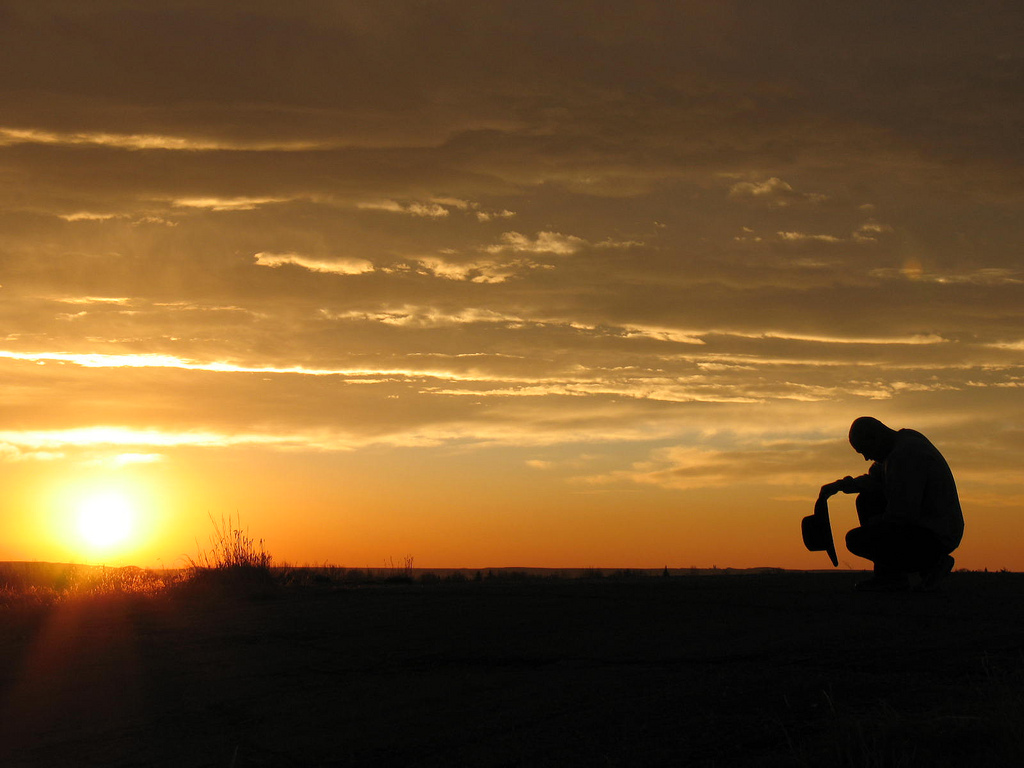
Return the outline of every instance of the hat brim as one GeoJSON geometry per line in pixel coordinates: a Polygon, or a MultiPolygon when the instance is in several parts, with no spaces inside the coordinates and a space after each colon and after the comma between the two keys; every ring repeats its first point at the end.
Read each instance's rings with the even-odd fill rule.
{"type": "Polygon", "coordinates": [[[826,499],[818,499],[814,506],[814,514],[804,518],[802,522],[802,532],[804,543],[809,551],[826,551],[834,567],[838,567],[838,562],[826,499]]]}

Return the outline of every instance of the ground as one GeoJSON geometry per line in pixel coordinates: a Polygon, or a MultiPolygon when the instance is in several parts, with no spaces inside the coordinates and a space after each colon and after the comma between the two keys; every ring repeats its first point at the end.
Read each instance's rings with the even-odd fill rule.
{"type": "Polygon", "coordinates": [[[1024,705],[1024,574],[954,573],[939,594],[866,595],[851,591],[859,573],[788,573],[565,579],[500,579],[460,582],[288,587],[251,594],[180,594],[78,598],[51,607],[9,608],[0,616],[1,764],[7,766],[831,766],[976,766],[1024,764],[1024,705]]]}

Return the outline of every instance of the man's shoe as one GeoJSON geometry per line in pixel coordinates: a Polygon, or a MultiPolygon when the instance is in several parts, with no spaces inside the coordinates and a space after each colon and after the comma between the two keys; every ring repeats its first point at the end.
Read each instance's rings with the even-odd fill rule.
{"type": "Polygon", "coordinates": [[[950,555],[943,555],[934,565],[927,569],[920,572],[921,581],[915,590],[921,592],[933,592],[937,590],[942,582],[949,574],[953,569],[955,562],[954,558],[950,555]]]}
{"type": "Polygon", "coordinates": [[[866,581],[860,582],[855,585],[855,590],[859,592],[886,593],[893,593],[905,591],[909,589],[909,577],[905,574],[883,574],[877,573],[866,581]]]}

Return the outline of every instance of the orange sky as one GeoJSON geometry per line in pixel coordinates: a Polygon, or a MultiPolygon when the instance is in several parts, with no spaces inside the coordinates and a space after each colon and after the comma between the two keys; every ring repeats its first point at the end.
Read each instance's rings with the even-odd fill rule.
{"type": "MultiPolygon", "coordinates": [[[[1014,3],[608,2],[253,2],[13,0],[0,7],[0,559],[180,565],[213,532],[209,519],[236,515],[279,561],[377,567],[413,556],[418,567],[825,567],[827,558],[803,551],[798,529],[821,484],[867,468],[845,442],[850,421],[863,414],[925,432],[946,455],[958,480],[968,526],[959,566],[1024,569],[1021,387],[1024,382],[1021,8],[1014,3]],[[95,494],[120,492],[137,516],[124,543],[90,549],[75,526],[79,506],[95,494]]],[[[851,497],[832,501],[838,537],[855,523],[851,497]]],[[[841,551],[841,567],[867,564],[841,551]]]]}

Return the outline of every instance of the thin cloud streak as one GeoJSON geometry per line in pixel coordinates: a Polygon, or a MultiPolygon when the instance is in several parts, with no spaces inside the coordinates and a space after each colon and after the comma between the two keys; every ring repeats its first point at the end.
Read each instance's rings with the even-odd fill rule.
{"type": "Polygon", "coordinates": [[[276,268],[290,264],[315,272],[344,275],[350,275],[363,274],[375,270],[372,262],[359,259],[324,259],[314,258],[298,254],[278,254],[261,252],[255,255],[256,265],[276,268]]]}
{"type": "Polygon", "coordinates": [[[338,148],[338,143],[300,141],[278,142],[257,141],[249,142],[227,142],[209,139],[188,138],[179,136],[92,132],[72,133],[32,129],[0,127],[0,145],[34,144],[76,146],[89,145],[129,150],[156,150],[198,152],[221,151],[254,152],[277,151],[304,151],[338,148]]]}
{"type": "Polygon", "coordinates": [[[21,353],[0,349],[0,359],[4,359],[42,363],[51,362],[72,364],[88,368],[170,368],[218,373],[270,374],[316,376],[362,377],[369,376],[398,376],[416,378],[472,379],[452,373],[432,370],[351,368],[343,369],[317,369],[300,366],[280,367],[247,366],[224,362],[212,362],[202,363],[160,354],[44,353],[21,353]]]}

